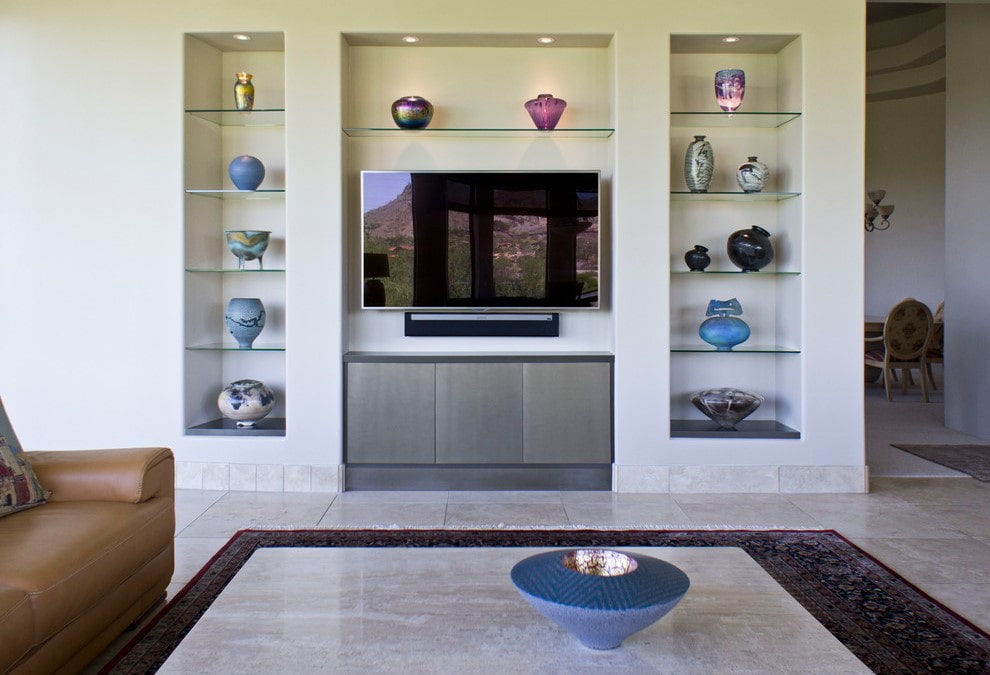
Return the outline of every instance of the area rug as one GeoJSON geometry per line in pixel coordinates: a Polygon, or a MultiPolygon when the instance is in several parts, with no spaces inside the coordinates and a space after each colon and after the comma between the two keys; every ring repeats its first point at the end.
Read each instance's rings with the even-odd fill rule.
{"type": "Polygon", "coordinates": [[[928,445],[892,444],[892,446],[946,467],[965,473],[982,482],[990,482],[990,445],[928,445]]]}
{"type": "Polygon", "coordinates": [[[951,673],[990,672],[990,636],[913,586],[834,531],[662,531],[640,530],[499,530],[244,530],[236,534],[151,622],[103,669],[100,673],[132,674],[156,672],[257,548],[271,547],[739,547],[751,556],[768,574],[870,669],[879,673],[947,672],[951,673]]]}

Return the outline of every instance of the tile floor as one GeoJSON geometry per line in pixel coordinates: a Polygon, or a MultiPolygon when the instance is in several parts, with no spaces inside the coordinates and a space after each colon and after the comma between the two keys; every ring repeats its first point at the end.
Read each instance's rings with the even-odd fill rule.
{"type": "Polygon", "coordinates": [[[573,492],[414,492],[264,493],[181,490],[177,492],[176,570],[169,594],[177,592],[236,531],[243,528],[384,527],[449,528],[480,527],[647,527],[677,529],[718,528],[824,528],[837,530],[922,589],[984,629],[990,631],[990,485],[889,447],[889,442],[981,442],[942,426],[941,389],[929,404],[920,403],[920,394],[897,395],[892,403],[885,402],[880,385],[867,385],[867,455],[873,477],[870,494],[629,494],[573,492]]]}

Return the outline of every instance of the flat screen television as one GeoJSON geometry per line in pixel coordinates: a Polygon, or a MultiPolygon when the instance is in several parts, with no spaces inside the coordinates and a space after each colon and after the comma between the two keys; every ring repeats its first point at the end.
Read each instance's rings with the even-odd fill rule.
{"type": "Polygon", "coordinates": [[[528,309],[597,308],[599,304],[599,210],[600,177],[598,171],[364,171],[361,175],[364,307],[394,309],[528,309]]]}

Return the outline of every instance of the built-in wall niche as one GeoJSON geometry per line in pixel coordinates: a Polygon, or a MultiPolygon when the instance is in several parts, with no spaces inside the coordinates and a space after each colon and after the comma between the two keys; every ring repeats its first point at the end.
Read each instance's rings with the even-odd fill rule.
{"type": "Polygon", "coordinates": [[[613,126],[612,74],[609,35],[560,36],[553,44],[541,45],[536,35],[421,35],[415,45],[402,42],[403,35],[349,34],[344,36],[346,46],[344,124],[347,129],[396,128],[390,113],[391,102],[403,96],[418,95],[427,98],[436,109],[428,130],[454,129],[531,129],[535,127],[523,106],[527,100],[548,92],[569,102],[557,128],[564,129],[607,129],[613,126]]]}
{"type": "Polygon", "coordinates": [[[344,34],[343,40],[341,132],[344,140],[343,165],[347,238],[347,348],[366,351],[475,349],[492,351],[526,349],[611,351],[613,333],[610,314],[611,192],[615,109],[613,36],[604,34],[555,36],[556,42],[543,46],[534,34],[420,34],[415,44],[404,43],[402,34],[344,34]],[[600,270],[601,300],[599,310],[566,310],[561,316],[561,336],[535,344],[523,338],[475,338],[469,343],[448,338],[405,338],[402,312],[362,308],[361,171],[597,171],[601,177],[602,191],[600,270]],[[398,129],[391,116],[391,102],[406,95],[423,96],[433,104],[436,113],[427,128],[419,130],[398,129]],[[524,107],[526,101],[547,92],[567,101],[567,108],[554,131],[538,131],[524,107]]]}
{"type": "Polygon", "coordinates": [[[184,116],[184,280],[185,426],[187,434],[258,436],[285,435],[286,411],[286,295],[285,284],[287,229],[285,213],[286,193],[284,34],[240,32],[251,39],[237,39],[232,32],[187,34],[185,39],[184,116]],[[253,429],[234,429],[232,421],[220,419],[216,399],[225,384],[241,379],[259,379],[276,393],[276,408],[253,429]],[[267,314],[264,328],[250,349],[240,349],[226,328],[223,312],[232,297],[256,297],[262,300],[267,314]],[[270,230],[270,242],[261,264],[257,259],[240,265],[226,244],[224,230],[270,230]],[[229,161],[242,154],[257,157],[265,165],[265,177],[257,191],[238,191],[228,176],[229,161]],[[255,89],[254,107],[248,111],[237,110],[233,94],[237,72],[250,72],[255,89]]]}
{"type": "Polygon", "coordinates": [[[739,36],[739,42],[725,43],[719,35],[676,35],[671,37],[670,194],[670,435],[674,438],[799,438],[801,429],[803,316],[803,222],[802,65],[800,36],[788,35],[739,36]],[[765,403],[733,432],[720,430],[694,407],[689,398],[694,391],[727,387],[763,395],[765,403]],[[727,351],[719,351],[701,339],[698,332],[710,300],[723,300],[738,299],[751,332],[749,339],[727,351]],[[731,232],[757,225],[771,233],[775,260],[759,272],[743,272],[727,258],[727,240],[731,232]],[[695,136],[705,136],[714,151],[714,175],[706,193],[690,193],[684,175],[685,151],[695,136]],[[743,69],[746,81],[743,103],[732,114],[721,111],[715,100],[714,77],[718,69],[743,69]],[[744,193],[735,179],[737,166],[754,155],[770,167],[770,179],[760,192],[744,193]],[[712,262],[705,272],[690,272],[682,256],[696,244],[708,247],[712,262]]]}

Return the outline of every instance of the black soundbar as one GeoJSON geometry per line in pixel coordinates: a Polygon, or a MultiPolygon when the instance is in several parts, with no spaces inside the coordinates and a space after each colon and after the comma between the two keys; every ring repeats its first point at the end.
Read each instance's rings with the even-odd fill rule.
{"type": "Polygon", "coordinates": [[[405,336],[459,336],[496,337],[559,337],[559,315],[555,313],[437,313],[405,312],[405,336]]]}

